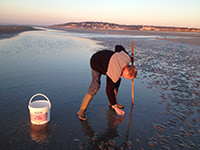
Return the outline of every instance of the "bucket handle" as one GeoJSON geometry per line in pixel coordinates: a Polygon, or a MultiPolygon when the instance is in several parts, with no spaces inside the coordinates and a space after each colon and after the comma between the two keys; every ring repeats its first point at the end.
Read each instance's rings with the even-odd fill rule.
{"type": "Polygon", "coordinates": [[[38,93],[34,95],[33,95],[30,100],[29,102],[29,106],[30,105],[34,97],[39,96],[44,96],[42,97],[46,98],[46,99],[48,102],[51,109],[51,104],[49,99],[48,98],[48,97],[43,94],[39,93],[38,93]]]}

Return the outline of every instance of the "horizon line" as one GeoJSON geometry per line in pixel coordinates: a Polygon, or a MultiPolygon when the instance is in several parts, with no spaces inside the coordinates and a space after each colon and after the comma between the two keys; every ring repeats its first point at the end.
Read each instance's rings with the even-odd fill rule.
{"type": "Polygon", "coordinates": [[[123,24],[111,22],[103,21],[70,21],[63,23],[59,23],[42,25],[35,23],[0,23],[0,25],[21,25],[36,26],[41,26],[45,27],[44,26],[46,27],[51,26],[64,24],[71,23],[85,23],[89,22],[92,23],[90,22],[97,23],[103,23],[114,24],[118,25],[133,26],[146,26],[161,27],[170,27],[181,28],[196,29],[200,29],[200,27],[194,27],[182,26],[166,25],[156,25],[150,24],[152,25],[142,24],[123,24]]]}

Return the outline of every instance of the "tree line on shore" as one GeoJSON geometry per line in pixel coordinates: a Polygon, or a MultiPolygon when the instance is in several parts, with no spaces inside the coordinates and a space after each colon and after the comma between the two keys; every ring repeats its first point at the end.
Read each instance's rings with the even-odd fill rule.
{"type": "Polygon", "coordinates": [[[200,32],[200,29],[196,28],[178,27],[159,26],[147,25],[122,25],[113,23],[101,22],[68,22],[70,23],[59,24],[50,26],[50,27],[63,28],[80,28],[95,29],[99,29],[116,30],[133,30],[150,31],[170,31],[187,32],[200,32]]]}

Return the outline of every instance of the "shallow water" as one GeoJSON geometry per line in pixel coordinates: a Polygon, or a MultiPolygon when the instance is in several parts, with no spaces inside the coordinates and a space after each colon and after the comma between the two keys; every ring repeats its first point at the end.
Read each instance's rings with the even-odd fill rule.
{"type": "Polygon", "coordinates": [[[200,114],[199,110],[200,102],[200,70],[199,66],[200,62],[199,47],[178,43],[157,40],[150,36],[125,36],[105,34],[83,33],[78,33],[51,30],[37,31],[26,32],[9,39],[0,40],[0,102],[1,100],[0,109],[0,149],[13,149],[17,150],[26,149],[88,149],[200,149],[199,138],[200,140],[200,114]],[[118,95],[118,102],[125,105],[125,117],[118,117],[108,106],[108,101],[105,92],[105,77],[103,76],[100,90],[94,98],[87,110],[88,121],[80,121],[77,116],[76,113],[91,81],[89,62],[90,56],[96,51],[103,48],[114,49],[115,44],[122,44],[129,52],[131,49],[131,42],[135,41],[135,64],[139,72],[137,77],[134,81],[135,103],[133,107],[131,105],[131,82],[123,78],[118,95]],[[28,103],[32,95],[37,93],[42,93],[49,97],[52,105],[51,114],[51,121],[46,125],[39,126],[31,125],[29,118],[28,103]]]}

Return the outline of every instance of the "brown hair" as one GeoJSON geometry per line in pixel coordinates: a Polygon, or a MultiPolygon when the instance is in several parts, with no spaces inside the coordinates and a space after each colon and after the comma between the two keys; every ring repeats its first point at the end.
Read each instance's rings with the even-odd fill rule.
{"type": "Polygon", "coordinates": [[[129,73],[130,78],[131,77],[134,76],[135,79],[137,75],[137,70],[135,66],[131,65],[127,65],[127,69],[129,73]]]}

